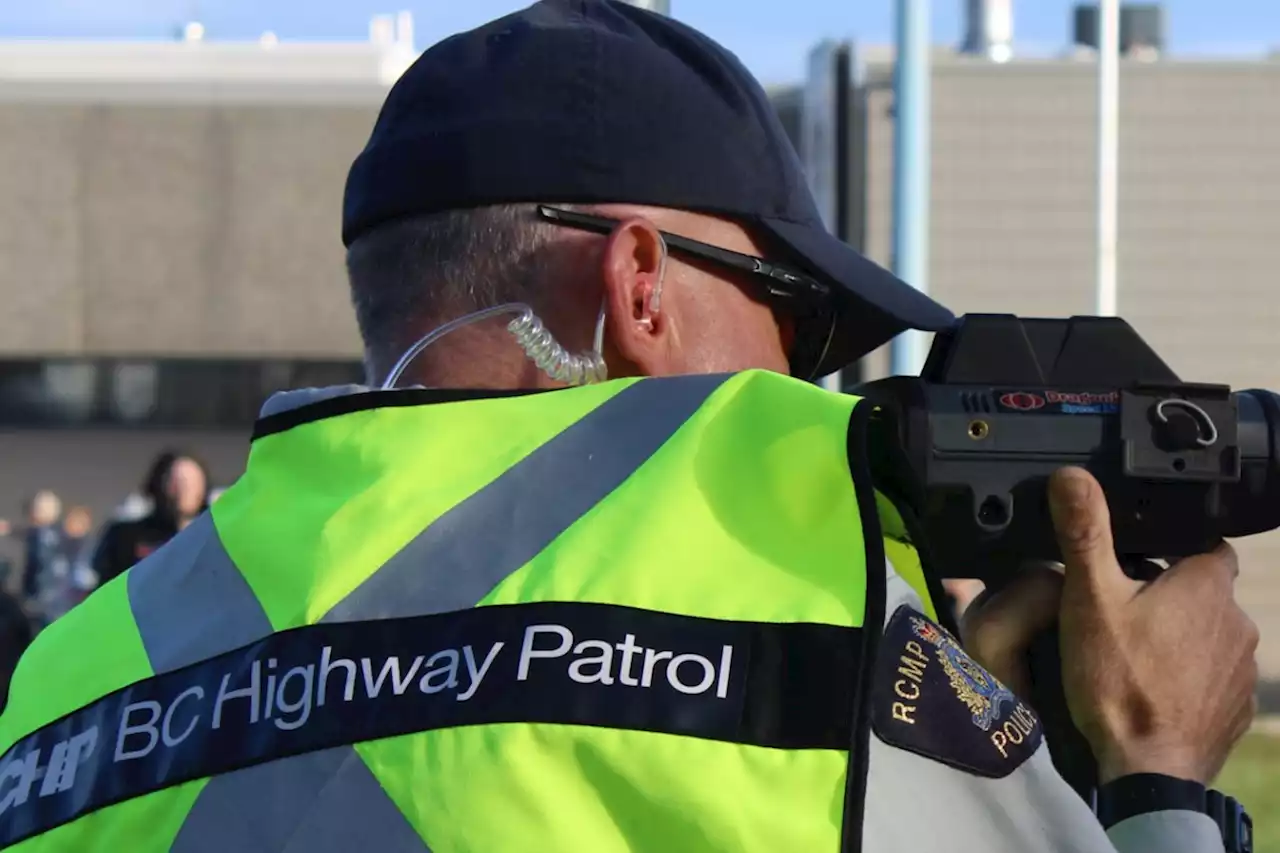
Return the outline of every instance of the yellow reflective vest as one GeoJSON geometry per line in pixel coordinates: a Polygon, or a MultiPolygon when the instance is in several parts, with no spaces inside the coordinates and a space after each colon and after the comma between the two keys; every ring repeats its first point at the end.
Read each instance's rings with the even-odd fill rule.
{"type": "Polygon", "coordinates": [[[870,723],[865,695],[883,622],[886,552],[933,616],[932,597],[898,514],[872,488],[866,459],[868,406],[764,371],[743,374],[620,381],[552,392],[486,395],[416,390],[347,394],[267,416],[258,422],[246,472],[204,518],[44,632],[21,661],[0,725],[0,846],[34,851],[389,851],[592,851],[855,851],[860,845],[870,723]]]}

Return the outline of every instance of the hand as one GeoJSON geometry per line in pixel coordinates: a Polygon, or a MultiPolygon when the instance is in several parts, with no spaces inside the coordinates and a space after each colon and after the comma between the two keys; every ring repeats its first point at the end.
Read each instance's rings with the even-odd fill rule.
{"type": "Polygon", "coordinates": [[[961,614],[959,626],[965,648],[976,661],[1023,699],[1031,698],[1031,679],[1028,665],[1030,649],[1034,639],[1058,623],[1063,581],[1060,568],[1050,564],[1030,564],[1022,567],[1013,579],[999,588],[987,588],[977,596],[961,614]]]}
{"type": "Polygon", "coordinates": [[[1234,581],[1239,571],[1234,550],[1224,543],[1211,553],[1182,560],[1149,584],[1125,576],[1114,553],[1109,513],[1102,489],[1090,474],[1078,468],[1059,471],[1050,481],[1050,503],[1065,566],[1059,622],[1065,696],[1074,722],[1089,742],[1098,762],[1101,784],[1130,773],[1158,773],[1208,784],[1217,775],[1233,746],[1247,730],[1255,714],[1257,628],[1234,600],[1234,581]]]}

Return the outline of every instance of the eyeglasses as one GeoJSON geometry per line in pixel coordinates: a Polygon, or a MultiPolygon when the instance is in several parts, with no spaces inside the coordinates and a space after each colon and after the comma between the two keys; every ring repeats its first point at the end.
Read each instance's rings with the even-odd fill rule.
{"type": "MultiPolygon", "coordinates": [[[[812,378],[828,348],[835,329],[833,305],[830,288],[813,277],[785,263],[774,262],[666,232],[658,231],[672,253],[712,264],[733,272],[749,274],[751,282],[758,285],[768,302],[794,319],[797,325],[795,350],[790,357],[793,375],[812,378]]],[[[537,211],[540,218],[563,226],[604,235],[611,233],[622,221],[539,204],[537,211]]]]}

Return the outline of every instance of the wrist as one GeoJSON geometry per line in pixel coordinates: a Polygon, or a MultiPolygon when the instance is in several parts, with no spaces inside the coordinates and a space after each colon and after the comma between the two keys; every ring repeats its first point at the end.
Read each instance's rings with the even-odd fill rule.
{"type": "Polygon", "coordinates": [[[1095,749],[1098,765],[1098,784],[1104,785],[1126,776],[1149,774],[1191,781],[1204,785],[1208,780],[1204,778],[1203,764],[1192,750],[1172,748],[1146,744],[1125,748],[1095,749]]]}
{"type": "Polygon", "coordinates": [[[1132,817],[1161,811],[1176,810],[1204,813],[1207,795],[1206,787],[1198,782],[1154,773],[1138,773],[1120,777],[1102,785],[1097,791],[1097,811],[1100,822],[1107,829],[1132,817]]]}
{"type": "Polygon", "coordinates": [[[1100,823],[1107,831],[1129,819],[1160,812],[1178,811],[1202,814],[1217,825],[1226,853],[1253,853],[1253,821],[1239,802],[1198,782],[1156,774],[1134,774],[1121,777],[1101,786],[1096,793],[1096,812],[1100,823]]]}

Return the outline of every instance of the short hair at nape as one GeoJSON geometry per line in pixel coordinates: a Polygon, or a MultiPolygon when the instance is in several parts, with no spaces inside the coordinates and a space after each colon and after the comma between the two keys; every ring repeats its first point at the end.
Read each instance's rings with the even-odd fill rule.
{"type": "Polygon", "coordinates": [[[432,326],[471,312],[509,302],[540,303],[536,289],[544,278],[534,255],[555,239],[556,228],[538,220],[532,205],[499,205],[406,218],[383,225],[352,242],[347,254],[347,268],[356,318],[368,354],[382,359],[386,347],[402,347],[432,326]]]}

